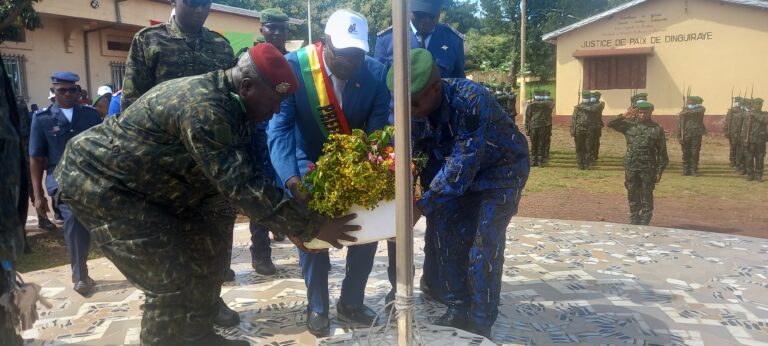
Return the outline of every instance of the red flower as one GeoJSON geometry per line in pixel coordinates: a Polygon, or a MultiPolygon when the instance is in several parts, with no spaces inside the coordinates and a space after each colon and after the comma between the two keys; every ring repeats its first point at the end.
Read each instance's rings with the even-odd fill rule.
{"type": "Polygon", "coordinates": [[[314,171],[317,167],[315,163],[311,162],[308,162],[307,165],[308,171],[307,173],[314,171]]]}

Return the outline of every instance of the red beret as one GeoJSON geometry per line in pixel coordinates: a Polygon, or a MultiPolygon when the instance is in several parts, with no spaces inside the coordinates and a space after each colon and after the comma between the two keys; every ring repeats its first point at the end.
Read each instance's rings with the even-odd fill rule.
{"type": "Polygon", "coordinates": [[[299,83],[291,67],[285,58],[279,50],[271,44],[267,43],[260,43],[253,47],[249,51],[249,56],[260,73],[267,81],[271,83],[277,93],[283,95],[288,95],[296,92],[299,88],[299,83]]]}

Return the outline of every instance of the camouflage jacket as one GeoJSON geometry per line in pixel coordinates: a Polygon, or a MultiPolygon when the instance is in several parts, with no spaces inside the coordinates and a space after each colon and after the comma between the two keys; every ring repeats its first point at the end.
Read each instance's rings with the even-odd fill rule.
{"type": "Polygon", "coordinates": [[[187,35],[180,30],[173,17],[169,22],[148,27],[141,30],[135,35],[131,45],[126,64],[126,71],[123,85],[122,108],[124,110],[142,95],[158,84],[168,80],[207,73],[212,71],[231,67],[234,62],[234,54],[230,45],[226,38],[215,32],[203,27],[198,35],[187,35]]]}
{"type": "Polygon", "coordinates": [[[739,140],[743,143],[748,144],[752,144],[765,142],[768,135],[766,132],[766,125],[768,122],[768,113],[757,111],[748,111],[744,114],[744,118],[742,122],[739,140]]]}
{"type": "Polygon", "coordinates": [[[741,116],[742,110],[738,107],[731,107],[728,111],[725,117],[724,122],[723,132],[727,137],[731,138],[735,138],[738,136],[738,132],[740,128],[740,124],[735,124],[736,119],[741,116]]]}
{"type": "Polygon", "coordinates": [[[580,133],[587,133],[591,130],[590,115],[590,105],[585,103],[580,103],[574,107],[573,117],[571,124],[571,134],[580,133]]]}
{"type": "Polygon", "coordinates": [[[675,134],[678,139],[684,138],[690,138],[700,136],[706,134],[706,128],[703,121],[705,110],[704,106],[693,109],[685,109],[679,113],[678,124],[675,134]]]}
{"type": "Polygon", "coordinates": [[[627,145],[627,149],[624,160],[624,165],[626,170],[635,171],[648,171],[658,175],[663,172],[668,163],[668,156],[666,146],[666,139],[664,130],[662,126],[652,121],[642,122],[627,119],[622,116],[618,116],[607,123],[609,127],[625,135],[627,145]]]}
{"type": "Polygon", "coordinates": [[[525,114],[525,125],[526,129],[545,127],[552,125],[552,113],[554,105],[553,101],[546,100],[544,101],[533,101],[528,104],[525,114]]]}
{"type": "Polygon", "coordinates": [[[426,154],[429,159],[427,165],[420,175],[422,182],[431,182],[417,204],[428,216],[436,207],[451,203],[466,192],[483,191],[493,189],[516,189],[519,194],[527,180],[529,172],[528,145],[526,140],[512,120],[501,108],[488,91],[478,84],[466,79],[442,79],[443,102],[440,108],[426,119],[415,119],[412,123],[413,152],[426,154]]]}
{"type": "Polygon", "coordinates": [[[22,173],[22,155],[19,128],[20,120],[11,83],[2,64],[0,64],[0,168],[0,217],[0,260],[14,260],[21,255],[24,245],[23,234],[24,230],[17,209],[20,197],[20,185],[22,173]]]}
{"type": "MultiPolygon", "coordinates": [[[[177,79],[158,85],[140,98],[118,118],[110,118],[101,126],[94,127],[70,140],[56,175],[63,193],[95,208],[109,208],[111,196],[129,196],[160,206],[166,211],[175,214],[187,209],[199,208],[208,199],[222,195],[239,207],[246,215],[272,230],[310,240],[316,234],[320,217],[299,205],[284,192],[253,173],[250,152],[249,124],[240,104],[231,94],[235,91],[230,71],[219,70],[207,74],[177,79]]],[[[116,212],[128,206],[120,206],[116,212]]]]}
{"type": "Polygon", "coordinates": [[[593,129],[597,129],[601,128],[605,126],[603,122],[602,115],[603,117],[603,111],[605,107],[605,103],[601,101],[602,102],[596,103],[590,103],[586,108],[588,112],[588,117],[589,127],[593,129]]]}

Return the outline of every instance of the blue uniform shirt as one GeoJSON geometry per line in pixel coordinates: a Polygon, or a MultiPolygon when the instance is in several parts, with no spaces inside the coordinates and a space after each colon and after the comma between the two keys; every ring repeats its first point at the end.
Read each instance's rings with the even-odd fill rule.
{"type": "Polygon", "coordinates": [[[108,112],[108,117],[111,117],[118,113],[120,113],[121,109],[120,102],[121,104],[122,95],[122,91],[117,92],[119,93],[114,94],[110,102],[108,112]]]}
{"type": "Polygon", "coordinates": [[[45,186],[50,195],[58,186],[53,177],[53,173],[64,152],[67,142],[75,136],[88,129],[101,123],[102,119],[95,109],[78,105],[73,106],[72,122],[70,123],[56,104],[36,113],[32,119],[30,134],[29,153],[30,157],[47,157],[46,176],[45,186]]]}
{"type": "Polygon", "coordinates": [[[492,189],[523,189],[530,170],[527,141],[512,120],[485,88],[467,79],[443,79],[443,97],[442,104],[438,111],[424,119],[414,119],[412,123],[412,138],[414,154],[423,153],[430,157],[427,166],[421,174],[422,181],[430,183],[418,204],[427,216],[436,206],[448,203],[468,191],[480,191],[492,189]]]}
{"type": "MultiPolygon", "coordinates": [[[[465,60],[463,36],[454,29],[446,24],[438,23],[431,35],[429,36],[426,48],[433,56],[435,62],[439,67],[442,78],[465,78],[464,65],[465,60]]],[[[391,27],[382,31],[378,34],[375,48],[374,57],[386,66],[386,70],[388,71],[393,61],[393,39],[392,28],[391,27]]],[[[419,48],[419,42],[412,30],[408,30],[411,36],[410,40],[411,48],[419,48]]]]}

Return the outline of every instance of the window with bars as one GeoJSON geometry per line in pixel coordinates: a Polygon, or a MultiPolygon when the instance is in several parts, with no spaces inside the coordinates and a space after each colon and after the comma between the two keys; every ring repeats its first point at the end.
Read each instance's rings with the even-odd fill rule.
{"type": "Polygon", "coordinates": [[[584,88],[591,90],[632,89],[645,89],[646,85],[647,61],[646,55],[624,55],[620,56],[605,56],[584,58],[583,63],[583,68],[584,88]]]}
{"type": "Polygon", "coordinates": [[[15,95],[22,96],[26,99],[28,96],[26,88],[25,69],[24,62],[25,64],[25,59],[23,55],[2,55],[2,60],[7,74],[12,83],[15,95]]]}
{"type": "Polygon", "coordinates": [[[115,91],[122,89],[123,85],[123,79],[125,74],[126,66],[125,62],[111,62],[110,65],[111,67],[112,83],[115,88],[115,91]]]}

